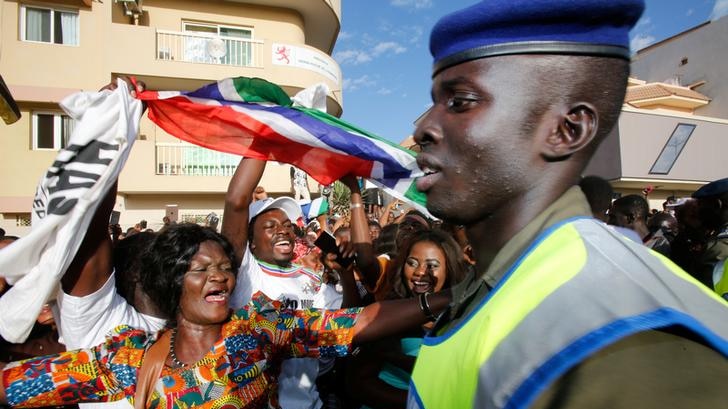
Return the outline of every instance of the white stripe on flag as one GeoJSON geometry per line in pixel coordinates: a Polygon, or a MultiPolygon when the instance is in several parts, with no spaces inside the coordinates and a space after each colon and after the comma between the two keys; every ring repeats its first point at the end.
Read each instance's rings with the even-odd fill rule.
{"type": "Polygon", "coordinates": [[[217,82],[218,89],[220,93],[226,100],[233,101],[245,102],[243,98],[239,94],[235,88],[233,78],[228,78],[217,82]]]}

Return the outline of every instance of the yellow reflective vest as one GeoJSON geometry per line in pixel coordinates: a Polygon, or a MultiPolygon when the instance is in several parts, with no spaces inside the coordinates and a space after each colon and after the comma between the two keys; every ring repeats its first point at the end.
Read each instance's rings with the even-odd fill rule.
{"type": "Polygon", "coordinates": [[[666,258],[621,236],[605,225],[589,218],[578,218],[564,221],[543,232],[531,245],[485,298],[454,326],[425,338],[413,372],[408,401],[409,408],[526,408],[556,379],[599,349],[638,332],[680,324],[705,340],[707,344],[728,357],[728,303],[699,283],[666,258]]]}

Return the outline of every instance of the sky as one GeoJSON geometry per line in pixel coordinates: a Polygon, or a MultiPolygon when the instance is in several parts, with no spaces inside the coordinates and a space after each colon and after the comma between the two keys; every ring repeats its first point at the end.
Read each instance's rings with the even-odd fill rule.
{"type": "MultiPolygon", "coordinates": [[[[342,25],[333,56],[340,66],[343,74],[343,112],[342,119],[394,142],[400,142],[414,131],[413,123],[430,105],[430,73],[432,61],[429,51],[429,32],[440,17],[475,3],[475,0],[342,0],[342,25]]],[[[728,14],[728,0],[646,0],[646,11],[631,33],[631,48],[635,51],[708,21],[728,14]]]]}

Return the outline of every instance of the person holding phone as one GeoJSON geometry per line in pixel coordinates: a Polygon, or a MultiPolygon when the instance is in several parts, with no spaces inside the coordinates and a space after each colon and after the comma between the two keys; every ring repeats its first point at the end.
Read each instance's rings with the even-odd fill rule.
{"type": "MultiPolygon", "coordinates": [[[[222,221],[221,232],[232,244],[236,259],[241,261],[237,276],[236,290],[231,296],[231,307],[240,308],[247,304],[258,290],[270,298],[281,301],[285,307],[297,310],[308,308],[338,309],[341,305],[342,296],[332,286],[325,284],[318,274],[301,265],[293,263],[295,244],[293,225],[303,214],[297,202],[289,197],[267,197],[256,200],[256,191],[265,168],[266,161],[243,157],[229,184],[222,221]]],[[[278,391],[281,407],[296,407],[317,408],[322,406],[315,382],[319,372],[319,361],[315,358],[292,359],[282,362],[278,391]]]]}

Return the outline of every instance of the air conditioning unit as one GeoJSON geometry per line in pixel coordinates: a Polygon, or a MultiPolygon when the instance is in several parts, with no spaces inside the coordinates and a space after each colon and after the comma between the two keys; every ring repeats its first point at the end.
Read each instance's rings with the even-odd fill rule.
{"type": "Polygon", "coordinates": [[[139,18],[143,15],[142,0],[114,0],[116,3],[120,3],[124,7],[125,15],[132,17],[136,26],[139,22],[139,18]]]}

